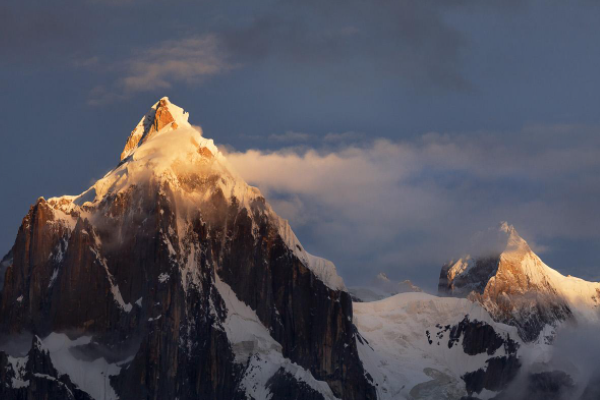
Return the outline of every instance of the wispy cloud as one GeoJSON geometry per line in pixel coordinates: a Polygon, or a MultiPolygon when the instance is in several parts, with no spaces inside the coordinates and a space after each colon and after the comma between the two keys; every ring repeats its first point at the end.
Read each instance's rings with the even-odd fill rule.
{"type": "Polygon", "coordinates": [[[223,73],[235,67],[228,62],[225,53],[220,49],[218,41],[214,35],[206,35],[185,38],[180,40],[166,40],[146,49],[133,52],[128,59],[112,66],[111,69],[121,74],[122,78],[118,78],[110,87],[98,86],[92,90],[90,103],[97,104],[107,100],[126,98],[137,92],[150,92],[159,89],[168,89],[177,83],[198,84],[209,77],[223,73]]]}
{"type": "Polygon", "coordinates": [[[69,59],[87,46],[94,36],[92,27],[83,23],[90,15],[84,6],[75,2],[66,1],[66,4],[56,5],[49,5],[45,2],[30,4],[23,6],[18,2],[3,2],[0,6],[0,65],[8,65],[15,64],[21,66],[26,64],[37,66],[43,65],[45,69],[50,65],[60,64],[62,60],[69,59]],[[69,13],[64,12],[65,7],[69,9],[69,13]]]}
{"type": "Polygon", "coordinates": [[[289,148],[271,152],[253,150],[230,153],[228,158],[247,180],[260,188],[283,216],[290,219],[308,248],[338,261],[340,268],[355,277],[384,270],[403,268],[406,274],[426,274],[433,281],[442,262],[460,253],[475,233],[505,220],[513,224],[534,245],[549,238],[599,238],[600,217],[597,213],[596,199],[600,198],[600,129],[596,127],[568,126],[529,126],[518,132],[483,133],[467,135],[431,133],[411,142],[377,139],[367,144],[345,145],[336,150],[326,147],[309,149],[289,148]]]}
{"type": "MultiPolygon", "coordinates": [[[[278,2],[246,19],[247,23],[223,31],[223,42],[231,52],[244,61],[253,62],[259,59],[274,58],[289,62],[291,68],[313,65],[325,70],[331,65],[337,65],[332,78],[360,80],[367,79],[375,71],[379,74],[403,78],[406,84],[423,89],[469,91],[472,85],[463,74],[461,53],[468,45],[462,32],[448,23],[444,17],[444,11],[458,5],[453,2],[412,1],[408,0],[366,2],[358,0],[340,1],[308,1],[303,2],[278,2]]],[[[475,2],[461,2],[460,6],[470,8],[475,2]]]]}
{"type": "Polygon", "coordinates": [[[279,142],[303,142],[309,140],[314,136],[307,133],[291,131],[287,131],[282,134],[273,134],[269,135],[268,139],[279,142]]]}
{"type": "Polygon", "coordinates": [[[353,142],[365,139],[366,135],[360,132],[349,131],[347,132],[343,132],[339,133],[333,132],[328,133],[323,137],[323,141],[332,143],[339,142],[353,142]]]}
{"type": "Polygon", "coordinates": [[[174,82],[199,83],[206,77],[218,74],[229,70],[232,66],[226,62],[224,55],[220,50],[215,35],[199,36],[181,40],[170,40],[160,43],[155,47],[134,54],[128,62],[128,74],[122,80],[123,89],[128,92],[146,91],[156,88],[169,88],[174,82]]]}

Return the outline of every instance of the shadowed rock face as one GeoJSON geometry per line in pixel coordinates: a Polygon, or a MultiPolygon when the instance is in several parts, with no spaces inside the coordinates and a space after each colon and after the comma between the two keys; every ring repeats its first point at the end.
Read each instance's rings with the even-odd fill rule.
{"type": "Polygon", "coordinates": [[[20,369],[10,362],[6,353],[0,351],[0,383],[0,397],[4,400],[39,399],[50,400],[54,399],[77,400],[93,400],[90,396],[72,383],[68,376],[59,374],[53,366],[48,354],[42,347],[39,338],[34,337],[31,349],[27,355],[28,360],[20,369]],[[16,380],[21,383],[12,387],[6,383],[12,383],[16,380]]]}
{"type": "Polygon", "coordinates": [[[267,385],[271,392],[274,399],[303,400],[324,400],[324,398],[321,394],[305,384],[296,381],[292,375],[280,369],[269,381],[267,385]]]}
{"type": "Polygon", "coordinates": [[[492,326],[480,321],[472,321],[466,316],[459,324],[450,328],[450,332],[448,346],[450,348],[458,342],[462,336],[462,346],[466,354],[473,355],[484,353],[489,355],[493,355],[503,346],[506,354],[515,355],[519,347],[517,343],[509,337],[505,338],[496,333],[492,326]]]}
{"type": "MultiPolygon", "coordinates": [[[[219,278],[232,289],[237,299],[251,308],[274,340],[280,344],[282,355],[306,370],[317,380],[326,382],[335,396],[344,399],[375,399],[375,390],[367,380],[357,353],[350,295],[328,287],[295,254],[280,235],[262,196],[242,207],[236,197],[228,198],[218,189],[200,204],[183,204],[177,190],[200,191],[220,178],[212,176],[198,176],[191,180],[181,174],[176,191],[171,182],[151,177],[118,192],[106,194],[99,203],[72,203],[67,199],[38,200],[23,220],[12,250],[12,261],[7,265],[0,306],[0,332],[9,335],[30,332],[43,338],[53,332],[64,332],[73,338],[88,335],[108,354],[127,354],[119,373],[110,377],[110,383],[120,399],[246,399],[244,381],[250,372],[248,360],[238,361],[225,327],[229,311],[215,281],[219,278]]],[[[283,369],[269,380],[268,388],[282,399],[317,399],[323,396],[283,369]]],[[[152,120],[142,124],[145,134],[174,123],[167,107],[159,102],[152,120]]],[[[21,398],[20,389],[14,387],[6,398],[21,398]]],[[[199,155],[212,159],[211,150],[198,148],[199,155]]],[[[47,399],[68,398],[52,394],[47,399]]],[[[52,392],[61,386],[56,381],[52,392]]],[[[0,374],[11,371],[0,368],[0,374]]]]}
{"type": "Polygon", "coordinates": [[[521,365],[516,356],[509,356],[507,357],[496,357],[486,360],[486,368],[465,374],[462,378],[465,382],[468,393],[479,393],[484,389],[495,391],[500,391],[506,388],[509,383],[515,379],[521,365]]]}
{"type": "Polygon", "coordinates": [[[5,274],[7,269],[9,265],[11,265],[13,261],[12,250],[9,253],[4,256],[0,262],[0,292],[1,292],[4,285],[5,274]]]}
{"type": "MultiPolygon", "coordinates": [[[[472,292],[483,294],[490,279],[496,275],[499,266],[500,256],[496,256],[480,258],[471,261],[473,265],[467,274],[454,274],[451,270],[457,264],[453,262],[448,263],[443,266],[441,271],[438,286],[438,293],[443,296],[467,297],[472,292]]],[[[466,263],[469,261],[462,261],[466,263]]]]}

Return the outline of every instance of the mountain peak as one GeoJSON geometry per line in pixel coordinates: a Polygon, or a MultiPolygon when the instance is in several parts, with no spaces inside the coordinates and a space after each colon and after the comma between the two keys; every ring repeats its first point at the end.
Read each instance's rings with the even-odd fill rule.
{"type": "Polygon", "coordinates": [[[497,249],[500,256],[515,258],[521,258],[532,251],[528,244],[519,234],[513,225],[511,225],[505,221],[504,221],[499,224],[499,228],[495,231],[499,234],[499,240],[497,249]]]}
{"type": "Polygon", "coordinates": [[[64,213],[71,213],[79,207],[84,206],[86,210],[101,209],[106,206],[105,200],[129,195],[134,187],[144,196],[144,188],[153,193],[158,184],[160,196],[170,191],[173,196],[173,202],[182,213],[181,218],[186,219],[205,206],[212,214],[216,214],[214,201],[238,209],[245,209],[248,215],[253,215],[258,208],[271,222],[287,248],[328,287],[338,290],[346,289],[342,279],[338,274],[332,262],[309,254],[304,250],[288,223],[277,215],[268,204],[258,189],[247,184],[231,165],[212,140],[203,135],[201,128],[191,125],[188,121],[189,114],[171,102],[166,96],[156,102],[140,121],[129,137],[118,165],[79,196],[65,196],[49,199],[50,203],[64,213]]]}
{"type": "Polygon", "coordinates": [[[376,277],[377,280],[385,281],[386,282],[390,281],[390,280],[387,275],[383,272],[380,272],[376,277]]]}
{"type": "Polygon", "coordinates": [[[482,248],[442,266],[438,288],[439,294],[460,297],[467,297],[477,300],[493,315],[496,320],[517,326],[521,337],[526,340],[535,340],[547,324],[555,326],[557,322],[569,318],[573,312],[597,318],[598,298],[600,288],[598,284],[562,275],[545,264],[531,249],[527,243],[518,233],[514,227],[503,221],[497,229],[491,229],[478,237],[475,243],[482,248]]]}
{"type": "Polygon", "coordinates": [[[165,96],[155,103],[148,112],[140,121],[131,133],[121,154],[121,161],[133,154],[134,150],[147,140],[155,133],[161,131],[166,128],[170,130],[175,130],[181,127],[190,127],[188,120],[189,114],[179,107],[170,102],[169,98],[165,96]]]}

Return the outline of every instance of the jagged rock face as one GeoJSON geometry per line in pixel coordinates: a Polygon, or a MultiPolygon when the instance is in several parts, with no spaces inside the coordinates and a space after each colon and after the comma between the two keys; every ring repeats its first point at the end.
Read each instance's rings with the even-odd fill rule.
{"type": "Polygon", "coordinates": [[[93,400],[88,394],[82,391],[71,381],[67,375],[60,375],[53,366],[47,351],[43,349],[39,338],[34,337],[31,349],[25,358],[19,360],[9,356],[5,352],[0,352],[0,383],[0,398],[8,400],[35,399],[50,400],[54,399],[77,400],[93,400]]]}
{"type": "Polygon", "coordinates": [[[259,192],[229,174],[217,148],[191,128],[181,110],[163,98],[139,124],[128,140],[120,165],[81,196],[38,200],[25,217],[12,250],[12,262],[6,268],[6,280],[0,303],[0,331],[11,336],[28,331],[43,338],[54,332],[67,332],[72,338],[93,337],[96,358],[111,359],[116,372],[102,376],[119,399],[214,399],[261,398],[257,388],[259,380],[267,392],[291,399],[311,398],[375,399],[375,390],[366,377],[357,352],[350,297],[336,282],[322,277],[336,277],[325,262],[312,265],[313,257],[304,252],[285,223],[275,215],[259,192]],[[265,367],[252,364],[257,357],[281,360],[282,366],[262,378],[255,373],[265,367]],[[256,315],[254,339],[237,340],[236,336],[245,333],[252,315],[256,315]],[[174,143],[184,143],[190,154],[174,157],[174,143]]]}
{"type": "MultiPolygon", "coordinates": [[[[253,247],[251,219],[243,212],[229,218],[226,225],[218,228],[219,232],[213,236],[213,248],[220,249],[223,229],[233,233],[221,251],[222,266],[219,270],[219,276],[235,291],[239,298],[255,310],[259,318],[270,331],[274,339],[283,344],[283,354],[306,368],[312,368],[317,377],[328,381],[334,393],[342,397],[346,390],[348,376],[364,375],[359,363],[345,363],[344,359],[358,360],[356,349],[346,345],[354,342],[355,329],[352,324],[352,309],[350,296],[345,291],[333,291],[319,280],[289,251],[268,220],[255,215],[254,221],[261,221],[257,227],[261,240],[261,246],[253,247]]],[[[367,388],[366,382],[356,382],[359,386],[353,389],[358,393],[364,393],[367,388]]],[[[345,396],[356,396],[347,392],[345,396]]]]}
{"type": "Polygon", "coordinates": [[[426,330],[425,334],[430,345],[440,345],[447,334],[447,347],[451,349],[456,346],[460,345],[464,353],[470,356],[485,354],[489,356],[482,367],[466,373],[461,376],[468,394],[481,393],[483,389],[498,392],[504,389],[517,375],[521,366],[517,353],[520,345],[508,335],[504,336],[499,334],[493,326],[481,321],[471,320],[467,314],[459,324],[442,326],[438,324],[435,331],[426,330]]]}
{"type": "MultiPolygon", "coordinates": [[[[535,341],[547,327],[555,327],[564,321],[573,320],[575,310],[580,318],[598,320],[598,292],[600,284],[580,280],[576,278],[566,277],[546,266],[512,227],[505,224],[500,229],[504,234],[505,243],[502,251],[495,255],[490,255],[473,258],[467,256],[443,266],[440,276],[438,291],[440,295],[462,297],[467,297],[482,304],[497,321],[509,324],[517,327],[522,338],[527,341],[535,341]]],[[[552,337],[545,337],[544,340],[550,341],[552,337]]]]}
{"type": "Polygon", "coordinates": [[[491,278],[495,276],[498,270],[500,255],[497,255],[488,257],[478,258],[474,260],[467,260],[461,259],[456,262],[449,262],[443,266],[440,275],[438,286],[438,293],[441,295],[451,295],[457,297],[466,297],[472,292],[483,294],[487,285],[491,278]],[[468,274],[458,273],[471,266],[468,274]]]}
{"type": "Polygon", "coordinates": [[[290,374],[280,369],[273,377],[269,379],[267,385],[274,399],[305,400],[324,400],[324,397],[319,393],[306,384],[297,382],[290,374]]]}

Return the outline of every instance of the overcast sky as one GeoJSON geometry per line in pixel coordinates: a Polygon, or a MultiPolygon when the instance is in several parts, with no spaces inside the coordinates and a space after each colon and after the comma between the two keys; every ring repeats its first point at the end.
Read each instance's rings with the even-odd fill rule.
{"type": "Polygon", "coordinates": [[[441,263],[461,253],[474,234],[505,220],[514,225],[549,265],[564,273],[600,280],[600,263],[600,4],[595,1],[374,0],[226,1],[57,0],[51,3],[42,0],[0,4],[0,106],[3,112],[0,151],[0,251],[9,251],[23,216],[38,197],[80,193],[115,165],[130,131],[152,104],[164,95],[190,112],[192,121],[224,148],[247,181],[258,186],[281,215],[288,218],[307,250],[333,260],[348,284],[358,284],[383,270],[394,279],[411,279],[430,290],[436,285],[441,263]]]}

